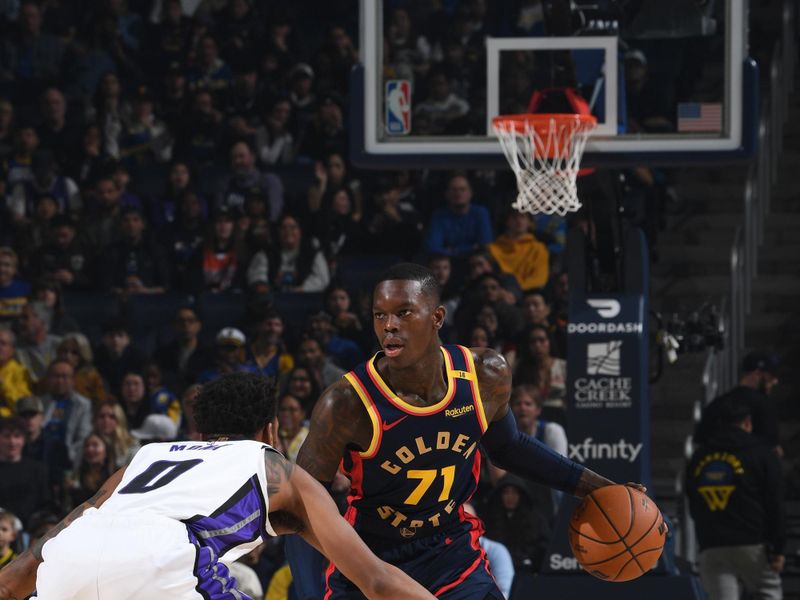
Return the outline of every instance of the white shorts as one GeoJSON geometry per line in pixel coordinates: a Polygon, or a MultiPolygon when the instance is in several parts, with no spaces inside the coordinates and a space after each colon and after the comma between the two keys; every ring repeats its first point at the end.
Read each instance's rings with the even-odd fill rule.
{"type": "Polygon", "coordinates": [[[181,522],[157,517],[118,516],[106,517],[96,513],[96,509],[88,509],[85,514],[43,547],[43,562],[37,570],[37,597],[42,600],[247,600],[247,596],[237,591],[225,565],[218,562],[211,548],[198,548],[191,542],[187,528],[181,522]]]}

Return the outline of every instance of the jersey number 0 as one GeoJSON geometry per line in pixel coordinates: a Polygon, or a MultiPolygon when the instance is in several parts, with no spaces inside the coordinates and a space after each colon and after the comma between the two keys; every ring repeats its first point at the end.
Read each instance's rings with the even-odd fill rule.
{"type": "Polygon", "coordinates": [[[137,494],[149,492],[162,487],[168,484],[197,465],[204,461],[201,459],[192,459],[181,461],[171,461],[163,460],[154,462],[143,472],[130,481],[128,485],[118,491],[119,494],[137,494]]]}

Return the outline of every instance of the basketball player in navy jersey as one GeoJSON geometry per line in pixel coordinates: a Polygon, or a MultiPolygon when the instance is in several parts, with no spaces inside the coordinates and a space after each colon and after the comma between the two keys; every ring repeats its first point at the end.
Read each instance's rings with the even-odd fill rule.
{"type": "Polygon", "coordinates": [[[369,598],[435,600],[432,595],[398,569],[377,559],[340,515],[328,493],[302,469],[296,467],[267,444],[273,440],[276,403],[272,381],[258,374],[230,373],[204,386],[195,404],[195,419],[205,441],[148,444],[139,451],[129,466],[113,475],[94,497],[81,505],[32,547],[0,572],[0,600],[23,600],[36,589],[40,600],[251,600],[236,588],[226,566],[262,543],[267,536],[296,531],[343,567],[369,598]]]}
{"type": "MultiPolygon", "coordinates": [[[[440,344],[438,333],[446,318],[433,272],[414,264],[398,264],[383,274],[373,292],[373,324],[382,350],[324,391],[313,411],[309,433],[296,462],[325,485],[332,481],[341,462],[352,482],[346,518],[372,550],[384,560],[401,568],[440,599],[469,600],[502,599],[478,542],[483,527],[461,507],[476,490],[480,469],[479,443],[497,466],[579,497],[613,482],[558,454],[532,438],[519,432],[508,406],[511,389],[511,371],[503,356],[492,350],[440,344]]],[[[353,583],[332,564],[326,575],[325,600],[364,598],[353,583]]],[[[299,572],[308,563],[308,553],[294,539],[289,552],[296,581],[311,581],[299,572]]]]}

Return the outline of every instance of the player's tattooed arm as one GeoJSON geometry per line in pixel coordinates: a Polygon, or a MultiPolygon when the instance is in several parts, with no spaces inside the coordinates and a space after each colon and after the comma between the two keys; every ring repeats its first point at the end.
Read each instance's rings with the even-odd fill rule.
{"type": "Polygon", "coordinates": [[[303,531],[303,523],[286,509],[290,506],[293,493],[290,481],[295,465],[277,452],[269,450],[265,452],[265,463],[267,482],[267,491],[270,507],[269,521],[274,531],[279,535],[288,533],[299,532],[303,531]]]}
{"type": "Polygon", "coordinates": [[[124,468],[114,473],[101,487],[95,495],[77,507],[20,556],[0,571],[0,600],[14,600],[26,598],[34,592],[36,572],[39,565],[43,561],[42,550],[47,541],[53,538],[77,519],[81,517],[86,509],[100,507],[111,495],[121,480],[124,472],[124,468]]]}
{"type": "Polygon", "coordinates": [[[583,472],[577,483],[574,493],[576,497],[580,498],[584,497],[596,489],[614,484],[614,482],[587,468],[583,472]]]}
{"type": "Polygon", "coordinates": [[[348,382],[342,379],[325,390],[314,408],[310,422],[309,433],[298,454],[297,464],[319,481],[328,483],[333,480],[345,451],[349,448],[356,448],[362,451],[369,447],[373,432],[371,420],[362,402],[348,382]]]}
{"type": "Polygon", "coordinates": [[[506,415],[512,388],[512,376],[510,367],[502,354],[491,349],[481,348],[473,348],[472,350],[478,377],[479,389],[486,413],[486,417],[489,422],[498,420],[506,415]]]}
{"type": "Polygon", "coordinates": [[[267,450],[265,453],[265,464],[267,480],[267,491],[270,502],[274,496],[281,493],[288,485],[294,466],[291,462],[275,451],[267,450]]]}

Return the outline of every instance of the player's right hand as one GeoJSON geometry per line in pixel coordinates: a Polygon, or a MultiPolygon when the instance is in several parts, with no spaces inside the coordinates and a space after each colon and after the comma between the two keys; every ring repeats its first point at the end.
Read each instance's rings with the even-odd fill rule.
{"type": "Polygon", "coordinates": [[[642,493],[646,493],[647,489],[645,486],[639,483],[635,482],[628,482],[623,485],[625,485],[629,487],[631,487],[642,493]]]}

